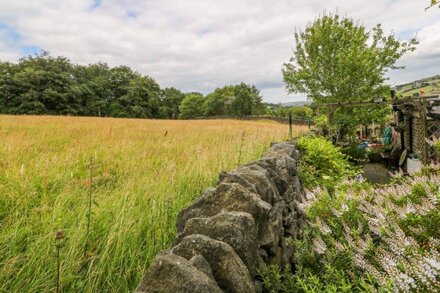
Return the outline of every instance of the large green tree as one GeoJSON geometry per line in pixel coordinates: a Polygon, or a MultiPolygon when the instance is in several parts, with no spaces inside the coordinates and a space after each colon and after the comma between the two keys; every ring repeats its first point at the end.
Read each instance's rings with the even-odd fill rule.
{"type": "Polygon", "coordinates": [[[249,85],[242,82],[234,87],[234,98],[231,103],[230,110],[231,108],[231,114],[243,116],[255,114],[259,114],[262,109],[262,98],[260,94],[258,89],[253,85],[249,85]]]}
{"type": "Polygon", "coordinates": [[[216,88],[212,93],[208,94],[204,102],[203,109],[204,107],[204,116],[213,116],[230,115],[230,109],[231,103],[234,98],[234,86],[225,86],[221,88],[216,88]]]}
{"type": "Polygon", "coordinates": [[[389,97],[389,88],[386,84],[387,79],[385,75],[389,69],[403,68],[395,66],[397,60],[408,51],[414,50],[416,43],[414,39],[407,41],[400,41],[394,36],[385,34],[380,24],[369,30],[362,25],[350,18],[342,18],[337,15],[326,15],[317,19],[303,31],[295,32],[295,41],[294,54],[290,61],[284,64],[283,75],[288,93],[305,93],[319,113],[327,115],[330,126],[336,129],[339,137],[343,137],[347,133],[353,130],[355,126],[366,123],[384,116],[387,109],[386,104],[361,104],[372,100],[377,96],[389,97]]]}
{"type": "Polygon", "coordinates": [[[265,113],[266,107],[262,101],[262,97],[259,91],[255,86],[244,83],[242,83],[235,85],[231,85],[216,89],[206,97],[204,105],[204,115],[207,116],[230,115],[244,116],[249,115],[260,115],[265,113]]]}
{"type": "Polygon", "coordinates": [[[15,74],[18,69],[16,65],[8,62],[0,62],[0,113],[15,114],[20,104],[16,97],[17,95],[18,87],[14,79],[15,74]]]}
{"type": "Polygon", "coordinates": [[[161,104],[160,108],[159,113],[160,118],[173,119],[177,119],[180,113],[179,108],[182,101],[185,97],[185,94],[179,90],[173,87],[167,88],[161,90],[160,98],[161,104]]]}
{"type": "Polygon", "coordinates": [[[74,95],[78,96],[81,101],[81,106],[79,110],[81,115],[94,116],[108,116],[108,108],[110,101],[114,96],[111,84],[110,75],[110,69],[108,65],[104,63],[98,63],[85,66],[81,65],[74,66],[73,75],[76,82],[72,90],[74,95]]]}
{"type": "Polygon", "coordinates": [[[202,94],[198,93],[191,93],[187,95],[186,95],[179,107],[180,113],[179,118],[186,119],[201,117],[203,116],[203,109],[204,97],[202,94]]]}
{"type": "Polygon", "coordinates": [[[126,94],[120,98],[124,107],[129,117],[148,118],[153,118],[158,117],[159,113],[160,103],[160,88],[156,81],[150,77],[144,76],[137,76],[131,80],[128,86],[128,89],[126,94]]]}
{"type": "Polygon", "coordinates": [[[64,57],[51,57],[48,52],[43,51],[40,55],[23,57],[16,66],[11,82],[14,88],[13,99],[14,99],[13,108],[9,110],[14,114],[53,114],[57,115],[64,114],[77,114],[78,106],[80,102],[72,93],[71,89],[74,83],[74,80],[71,74],[72,70],[72,65],[68,59],[64,57]]]}

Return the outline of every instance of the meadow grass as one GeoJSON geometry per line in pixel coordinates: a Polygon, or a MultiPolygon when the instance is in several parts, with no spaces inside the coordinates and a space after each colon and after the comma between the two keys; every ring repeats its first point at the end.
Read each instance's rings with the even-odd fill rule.
{"type": "MultiPolygon", "coordinates": [[[[169,245],[175,234],[175,223],[178,212],[185,207],[207,187],[214,185],[220,171],[233,169],[239,164],[259,158],[269,146],[270,142],[286,140],[289,126],[269,121],[208,120],[187,121],[93,118],[14,116],[0,116],[0,292],[39,292],[56,291],[56,231],[64,231],[60,253],[61,290],[65,292],[128,292],[134,290],[154,256],[169,245]],[[92,198],[90,220],[88,224],[90,194],[92,198]],[[91,231],[87,237],[87,224],[91,231]]],[[[294,126],[296,132],[305,131],[305,126],[294,126]]]]}

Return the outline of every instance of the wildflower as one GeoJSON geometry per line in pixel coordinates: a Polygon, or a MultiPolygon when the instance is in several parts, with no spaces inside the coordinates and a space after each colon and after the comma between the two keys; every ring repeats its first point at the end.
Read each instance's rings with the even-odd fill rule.
{"type": "Polygon", "coordinates": [[[309,190],[305,190],[306,198],[307,201],[312,202],[316,201],[316,197],[314,192],[310,192],[309,190]]]}
{"type": "Polygon", "coordinates": [[[345,250],[345,247],[339,242],[333,239],[332,238],[332,243],[338,250],[342,252],[343,251],[345,250]]]}
{"type": "Polygon", "coordinates": [[[341,217],[343,213],[334,208],[331,208],[332,211],[335,216],[339,218],[341,217]]]}
{"type": "Polygon", "coordinates": [[[313,247],[315,252],[319,254],[324,254],[327,249],[327,247],[325,243],[321,238],[318,237],[313,239],[313,247]]]}
{"type": "Polygon", "coordinates": [[[415,281],[413,278],[404,273],[400,273],[399,276],[397,283],[397,285],[401,290],[405,292],[409,292],[411,290],[409,289],[413,289],[417,288],[415,281]]]}
{"type": "Polygon", "coordinates": [[[433,268],[438,271],[440,271],[440,262],[437,260],[431,258],[425,257],[424,260],[433,268]]]}
{"type": "Polygon", "coordinates": [[[318,217],[316,220],[316,223],[319,230],[322,234],[327,235],[332,233],[332,232],[329,226],[323,221],[318,217]]]}

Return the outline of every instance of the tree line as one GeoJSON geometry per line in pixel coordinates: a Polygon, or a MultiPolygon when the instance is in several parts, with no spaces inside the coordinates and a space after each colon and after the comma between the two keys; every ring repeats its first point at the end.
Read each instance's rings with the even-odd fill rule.
{"type": "Polygon", "coordinates": [[[104,63],[84,65],[73,64],[69,59],[61,56],[55,57],[44,51],[38,54],[20,59],[17,63],[5,62],[0,62],[0,114],[64,115],[143,118],[184,119],[207,116],[226,115],[264,115],[270,112],[259,91],[255,86],[242,83],[218,88],[206,96],[198,92],[185,93],[173,87],[161,88],[153,78],[139,73],[126,66],[111,67],[104,63]]]}

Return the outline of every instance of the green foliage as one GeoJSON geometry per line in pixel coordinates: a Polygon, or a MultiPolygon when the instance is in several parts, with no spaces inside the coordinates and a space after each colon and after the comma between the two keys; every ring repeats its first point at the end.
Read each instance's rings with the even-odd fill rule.
{"type": "Polygon", "coordinates": [[[131,80],[128,85],[128,89],[126,94],[121,97],[121,103],[128,113],[128,116],[132,117],[147,118],[151,118],[158,117],[160,104],[160,90],[159,86],[152,78],[148,77],[136,77],[131,80]]]}
{"type": "Polygon", "coordinates": [[[203,107],[205,116],[228,115],[230,112],[230,104],[234,97],[234,88],[231,86],[226,86],[224,87],[215,89],[213,93],[208,94],[205,100],[203,107]]]}
{"type": "Polygon", "coordinates": [[[79,100],[71,94],[71,88],[74,82],[73,77],[69,74],[72,70],[72,64],[65,57],[51,57],[47,52],[43,52],[40,56],[34,57],[23,58],[16,67],[10,81],[12,87],[10,92],[5,95],[2,92],[0,99],[10,99],[10,103],[4,103],[9,105],[8,114],[71,114],[76,114],[76,110],[79,100]]]}
{"type": "Polygon", "coordinates": [[[0,113],[7,114],[37,114],[98,116],[175,119],[179,117],[194,117],[224,115],[260,115],[265,113],[266,109],[259,91],[255,86],[242,83],[217,89],[198,105],[193,108],[188,104],[183,106],[186,112],[181,115],[180,110],[181,104],[186,95],[182,92],[174,88],[168,88],[162,89],[153,78],[141,74],[126,66],[110,67],[104,63],[91,64],[86,66],[73,64],[65,57],[51,57],[48,52],[44,51],[40,54],[23,58],[16,64],[5,62],[0,62],[0,113]]]}
{"type": "Polygon", "coordinates": [[[343,179],[356,175],[356,168],[349,163],[347,156],[343,154],[340,148],[335,146],[328,140],[322,137],[306,136],[302,136],[298,141],[298,149],[303,152],[300,163],[300,176],[307,188],[312,188],[318,186],[324,186],[330,190],[334,190],[335,185],[343,179]]]}
{"type": "Polygon", "coordinates": [[[185,119],[201,117],[203,116],[203,105],[204,99],[203,95],[195,93],[191,93],[193,94],[188,94],[183,100],[179,108],[180,114],[179,118],[185,119]]]}
{"type": "Polygon", "coordinates": [[[241,84],[227,86],[215,89],[212,93],[208,94],[203,105],[203,111],[205,116],[211,116],[234,115],[238,116],[253,115],[260,115],[264,114],[266,108],[262,102],[262,98],[257,88],[252,85],[248,85],[244,83],[239,83],[241,84]]]}
{"type": "MultiPolygon", "coordinates": [[[[314,274],[308,271],[304,270],[300,267],[298,271],[293,275],[289,270],[280,273],[278,266],[269,266],[261,271],[260,273],[263,279],[263,285],[266,290],[271,293],[276,293],[281,292],[285,293],[296,292],[305,292],[309,293],[316,292],[348,292],[373,292],[377,291],[374,281],[369,277],[352,280],[349,273],[343,270],[337,269],[330,264],[322,268],[321,274],[314,274]]],[[[386,292],[386,288],[382,288],[381,292],[386,292]]]]}
{"type": "Polygon", "coordinates": [[[366,149],[362,147],[358,147],[358,145],[353,145],[348,147],[342,148],[342,153],[346,155],[348,158],[350,162],[355,163],[361,162],[365,160],[366,158],[366,153],[367,155],[366,149]]]}
{"type": "Polygon", "coordinates": [[[435,142],[434,147],[437,152],[440,152],[440,140],[439,140],[435,142]]]}
{"type": "Polygon", "coordinates": [[[254,87],[249,86],[243,83],[242,83],[234,87],[234,97],[231,102],[230,109],[231,114],[240,116],[245,115],[251,115],[254,105],[256,98],[258,98],[259,94],[258,90],[254,87]]]}
{"type": "Polygon", "coordinates": [[[308,224],[303,232],[302,239],[292,240],[294,247],[297,266],[293,275],[289,273],[279,273],[276,268],[269,268],[262,272],[265,287],[272,292],[430,292],[438,292],[440,276],[440,234],[438,228],[440,224],[439,193],[438,185],[440,181],[438,165],[411,178],[397,178],[394,185],[378,188],[365,183],[349,182],[340,186],[333,194],[318,189],[306,195],[307,199],[299,204],[307,216],[308,224]]]}
{"type": "Polygon", "coordinates": [[[0,292],[55,292],[56,268],[54,237],[57,229],[65,232],[60,253],[61,267],[61,292],[134,292],[149,265],[157,253],[169,247],[176,233],[175,225],[178,212],[187,206],[209,186],[215,185],[220,171],[235,168],[238,156],[243,164],[261,157],[272,141],[283,141],[287,135],[285,125],[268,122],[251,122],[215,120],[207,121],[171,121],[58,117],[10,116],[0,115],[0,292]],[[242,132],[246,131],[246,139],[242,140],[242,132]]]}
{"type": "Polygon", "coordinates": [[[313,121],[312,116],[313,118],[313,110],[308,106],[294,106],[288,107],[278,106],[273,109],[273,116],[284,117],[288,117],[290,113],[294,119],[301,120],[305,122],[311,120],[309,121],[313,121]]]}
{"type": "Polygon", "coordinates": [[[179,90],[172,87],[170,88],[166,88],[161,90],[161,106],[159,112],[160,118],[177,119],[180,113],[179,107],[181,103],[185,97],[185,94],[179,90]]]}
{"type": "Polygon", "coordinates": [[[289,63],[284,63],[283,75],[287,90],[291,93],[305,93],[313,103],[319,113],[327,115],[329,124],[338,126],[337,131],[342,137],[357,125],[369,123],[373,120],[379,122],[389,111],[385,104],[372,105],[368,106],[350,103],[364,102],[372,99],[376,96],[389,96],[389,87],[385,85],[387,70],[395,68],[395,63],[404,53],[415,49],[416,40],[401,42],[392,35],[386,36],[379,24],[369,31],[365,27],[349,18],[342,18],[337,15],[325,15],[316,20],[303,31],[295,33],[295,45],[294,54],[289,63]]]}

